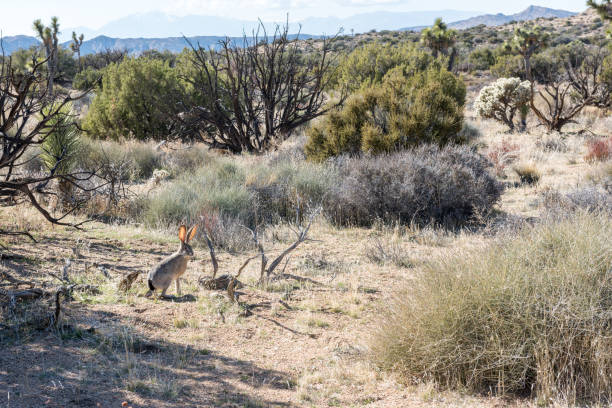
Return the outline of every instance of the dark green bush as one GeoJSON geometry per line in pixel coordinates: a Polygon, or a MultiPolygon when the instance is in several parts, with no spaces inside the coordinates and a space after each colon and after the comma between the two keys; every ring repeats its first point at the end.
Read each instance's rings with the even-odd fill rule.
{"type": "Polygon", "coordinates": [[[459,136],[463,123],[463,108],[465,101],[466,87],[460,79],[435,64],[423,72],[411,74],[402,66],[396,67],[386,74],[380,86],[370,87],[352,96],[343,109],[333,111],[313,126],[307,131],[309,139],[304,149],[309,159],[320,160],[341,154],[356,154],[360,152],[379,154],[426,143],[433,143],[444,145],[450,142],[462,142],[459,136]]]}
{"type": "Polygon", "coordinates": [[[470,66],[471,70],[488,70],[491,66],[495,64],[495,57],[491,49],[487,48],[478,48],[470,54],[468,59],[470,66]]]}
{"type": "Polygon", "coordinates": [[[94,87],[97,85],[101,84],[101,79],[103,74],[103,70],[98,70],[91,67],[88,67],[83,70],[77,73],[74,78],[73,83],[73,88],[80,90],[86,90],[94,87]]]}
{"type": "Polygon", "coordinates": [[[94,137],[111,139],[132,138],[140,140],[153,139],[167,139],[176,126],[178,113],[181,111],[179,102],[184,99],[184,90],[176,71],[163,61],[156,59],[139,59],[129,58],[118,64],[112,64],[105,68],[101,89],[94,98],[84,122],[84,127],[88,133],[94,137]]]}
{"type": "Polygon", "coordinates": [[[491,72],[495,77],[500,78],[518,78],[525,80],[526,75],[525,72],[524,61],[522,57],[518,55],[501,55],[496,58],[495,64],[491,66],[491,72]]]}
{"type": "Polygon", "coordinates": [[[474,215],[483,215],[490,212],[501,196],[502,187],[489,172],[490,163],[484,158],[467,147],[449,146],[442,148],[430,145],[407,151],[373,157],[354,158],[344,157],[338,158],[336,163],[339,174],[339,182],[334,185],[325,203],[325,214],[332,222],[342,225],[354,225],[367,226],[377,221],[425,224],[436,223],[451,227],[469,222],[474,215]]]}
{"type": "Polygon", "coordinates": [[[345,87],[352,92],[372,85],[381,83],[385,75],[392,69],[398,66],[404,66],[406,71],[412,74],[425,70],[432,63],[433,59],[430,54],[411,45],[405,43],[399,46],[387,45],[376,42],[360,46],[342,60],[338,68],[336,86],[341,87],[345,87]]]}

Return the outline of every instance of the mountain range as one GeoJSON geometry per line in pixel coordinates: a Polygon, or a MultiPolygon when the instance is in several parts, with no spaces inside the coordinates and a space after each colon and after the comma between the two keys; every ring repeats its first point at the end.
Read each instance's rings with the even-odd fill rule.
{"type": "MultiPolygon", "coordinates": [[[[151,49],[179,52],[187,45],[183,36],[188,37],[191,42],[206,47],[215,46],[224,36],[239,37],[245,32],[249,33],[258,27],[259,22],[208,16],[193,16],[177,17],[158,12],[154,12],[128,16],[109,23],[97,30],[90,29],[83,27],[62,29],[63,46],[68,46],[71,32],[83,33],[88,40],[83,43],[81,50],[82,55],[93,53],[108,49],[126,49],[135,54],[151,49]]],[[[510,15],[498,14],[479,15],[475,12],[451,10],[437,11],[423,11],[400,13],[383,11],[360,14],[345,18],[330,17],[324,18],[308,18],[297,23],[290,23],[290,32],[312,33],[300,35],[300,38],[316,38],[323,34],[334,34],[343,28],[345,34],[366,32],[372,30],[419,30],[429,25],[436,17],[442,17],[452,28],[463,29],[483,24],[491,26],[500,25],[512,21],[524,21],[544,17],[568,17],[577,13],[535,6],[531,6],[522,12],[510,15]]],[[[39,44],[39,40],[32,36],[19,35],[1,38],[5,54],[10,54],[17,49],[26,48],[39,44]]],[[[264,26],[268,32],[273,31],[275,22],[264,22],[264,26]]]]}
{"type": "Polygon", "coordinates": [[[510,15],[505,15],[501,13],[493,15],[489,14],[473,17],[460,21],[452,22],[449,26],[456,29],[465,29],[479,25],[494,26],[502,25],[514,21],[525,21],[534,20],[538,18],[566,18],[578,14],[576,13],[563,10],[559,10],[536,6],[530,6],[522,12],[510,15]]]}

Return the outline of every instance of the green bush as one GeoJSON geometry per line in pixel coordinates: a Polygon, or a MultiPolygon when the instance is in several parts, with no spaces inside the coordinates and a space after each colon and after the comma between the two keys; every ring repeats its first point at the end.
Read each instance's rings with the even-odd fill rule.
{"type": "Polygon", "coordinates": [[[140,140],[153,139],[167,139],[177,124],[177,115],[180,111],[180,102],[184,97],[184,90],[175,70],[161,60],[140,58],[128,58],[117,64],[112,64],[105,68],[101,89],[93,100],[83,126],[89,134],[96,138],[111,139],[132,138],[140,140]]]}
{"type": "Polygon", "coordinates": [[[379,220],[389,223],[399,222],[406,224],[414,223],[422,225],[433,223],[451,227],[469,223],[475,215],[483,216],[491,212],[501,195],[502,185],[489,173],[490,163],[480,155],[465,146],[447,146],[441,149],[436,146],[423,146],[417,149],[373,157],[352,158],[342,157],[337,159],[338,182],[334,183],[325,202],[324,211],[329,220],[336,224],[368,226],[379,220]]]}
{"type": "Polygon", "coordinates": [[[376,42],[359,47],[342,60],[337,71],[337,87],[345,87],[352,92],[382,82],[384,76],[392,69],[398,66],[404,66],[405,70],[412,74],[426,70],[433,60],[430,54],[409,44],[403,44],[398,46],[386,45],[376,42]]]}
{"type": "Polygon", "coordinates": [[[413,279],[406,281],[388,306],[374,338],[372,349],[376,360],[382,367],[399,372],[408,381],[435,381],[440,387],[481,392],[534,394],[540,403],[550,403],[552,399],[588,406],[585,401],[608,403],[612,397],[612,337],[609,330],[612,325],[612,253],[610,245],[612,222],[609,216],[579,213],[558,222],[547,222],[525,227],[515,236],[508,236],[491,245],[438,258],[422,268],[413,279]]]}
{"type": "Polygon", "coordinates": [[[466,89],[464,83],[451,73],[435,64],[425,71],[410,75],[403,66],[396,67],[386,74],[381,85],[367,88],[351,97],[344,108],[332,112],[307,130],[309,139],[304,149],[309,159],[321,161],[329,157],[347,153],[354,154],[361,152],[377,154],[414,146],[424,143],[434,143],[442,145],[452,142],[462,142],[459,136],[463,123],[463,108],[465,101],[466,89]]]}
{"type": "Polygon", "coordinates": [[[470,66],[471,70],[488,70],[491,66],[495,64],[495,57],[491,49],[482,47],[475,50],[469,55],[468,59],[470,66]]]}
{"type": "Polygon", "coordinates": [[[95,69],[91,67],[88,67],[77,73],[74,77],[73,84],[73,88],[80,90],[86,90],[94,87],[97,85],[101,84],[101,79],[103,75],[103,71],[95,69]]]}
{"type": "Polygon", "coordinates": [[[491,66],[491,72],[495,77],[500,78],[519,78],[525,81],[526,77],[524,63],[523,58],[518,55],[502,55],[497,57],[495,64],[491,66]]]}

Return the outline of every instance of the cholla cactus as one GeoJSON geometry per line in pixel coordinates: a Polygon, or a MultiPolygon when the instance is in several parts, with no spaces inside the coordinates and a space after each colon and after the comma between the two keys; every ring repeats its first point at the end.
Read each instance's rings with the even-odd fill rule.
{"type": "Polygon", "coordinates": [[[524,131],[526,117],[531,94],[531,89],[529,81],[522,81],[518,78],[500,78],[491,85],[484,87],[481,91],[475,103],[475,107],[478,115],[484,118],[491,118],[504,123],[509,127],[511,131],[515,129],[515,124],[514,119],[517,112],[520,114],[520,128],[524,131]]]}

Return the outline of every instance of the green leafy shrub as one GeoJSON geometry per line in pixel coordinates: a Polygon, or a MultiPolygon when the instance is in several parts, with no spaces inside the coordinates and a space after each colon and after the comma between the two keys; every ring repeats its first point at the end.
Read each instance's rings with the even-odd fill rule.
{"type": "Polygon", "coordinates": [[[526,78],[525,69],[523,58],[519,55],[501,55],[496,58],[495,64],[491,66],[491,72],[495,77],[500,78],[519,78],[523,80],[527,79],[526,78]]]}
{"type": "Polygon", "coordinates": [[[532,394],[543,404],[556,398],[569,404],[591,405],[586,401],[608,403],[612,397],[612,338],[609,333],[612,322],[612,293],[610,237],[612,233],[612,221],[607,215],[578,213],[571,217],[524,227],[518,234],[504,237],[489,246],[440,257],[424,266],[415,277],[403,284],[392,300],[374,337],[372,348],[375,360],[384,368],[398,372],[408,381],[435,381],[440,387],[481,392],[532,394]]]}
{"type": "Polygon", "coordinates": [[[88,67],[77,73],[74,77],[73,84],[73,88],[80,90],[85,90],[90,89],[101,83],[101,79],[103,75],[103,71],[95,69],[91,67],[88,67]]]}
{"type": "Polygon", "coordinates": [[[399,46],[386,45],[377,42],[373,42],[356,49],[342,60],[338,68],[336,86],[341,87],[346,87],[349,91],[353,92],[361,88],[365,88],[382,82],[384,76],[392,69],[398,66],[403,66],[406,71],[412,74],[426,70],[433,60],[429,54],[409,44],[403,44],[399,46]]]}
{"type": "Polygon", "coordinates": [[[490,212],[501,196],[502,187],[489,172],[490,163],[484,158],[466,147],[450,146],[441,149],[436,146],[423,146],[413,150],[374,157],[351,158],[343,157],[337,159],[338,182],[334,184],[325,203],[324,211],[327,217],[336,224],[368,226],[376,221],[427,224],[432,222],[451,227],[469,222],[475,214],[483,215],[490,212]]]}
{"type": "Polygon", "coordinates": [[[470,66],[471,70],[488,70],[491,66],[495,64],[495,57],[491,49],[482,47],[475,50],[469,55],[468,59],[470,66]]]}
{"type": "Polygon", "coordinates": [[[128,58],[117,64],[112,64],[105,68],[101,89],[93,100],[83,126],[89,134],[96,138],[111,139],[132,138],[140,140],[153,139],[167,139],[175,127],[180,109],[179,103],[185,95],[176,71],[163,61],[158,59],[128,58]]]}
{"type": "Polygon", "coordinates": [[[377,154],[414,146],[424,143],[434,143],[442,145],[452,142],[461,142],[459,135],[463,125],[463,107],[465,102],[466,88],[462,81],[451,73],[440,67],[431,65],[426,71],[411,75],[402,67],[397,67],[386,73],[381,86],[370,87],[352,96],[343,109],[333,111],[307,131],[309,139],[305,147],[307,157],[314,160],[323,160],[329,157],[347,153],[354,154],[361,152],[377,154]]]}

